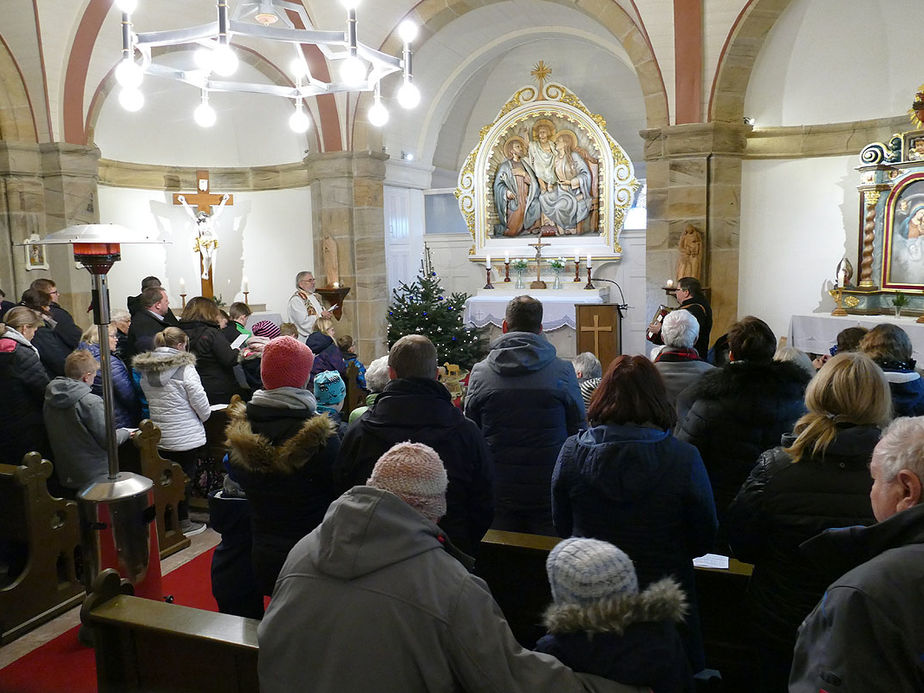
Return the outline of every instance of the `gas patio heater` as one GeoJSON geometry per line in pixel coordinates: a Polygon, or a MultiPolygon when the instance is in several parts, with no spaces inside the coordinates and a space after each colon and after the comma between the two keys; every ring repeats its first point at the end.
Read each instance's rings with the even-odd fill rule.
{"type": "Polygon", "coordinates": [[[30,245],[73,245],[74,260],[90,272],[93,282],[92,291],[93,317],[98,329],[102,385],[107,436],[108,475],[92,482],[78,492],[77,500],[81,526],[81,540],[83,556],[83,581],[89,592],[94,578],[104,569],[113,568],[133,585],[136,596],[162,600],[160,563],[152,480],[130,472],[120,472],[116,437],[114,428],[112,374],[108,335],[110,309],[107,275],[113,264],[120,259],[120,244],[166,244],[155,236],[114,224],[83,224],[69,226],[38,240],[29,240],[30,245]]]}

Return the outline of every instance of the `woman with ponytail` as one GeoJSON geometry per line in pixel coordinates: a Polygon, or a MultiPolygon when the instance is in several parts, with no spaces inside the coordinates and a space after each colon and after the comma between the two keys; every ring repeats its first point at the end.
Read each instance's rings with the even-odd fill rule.
{"type": "Polygon", "coordinates": [[[859,353],[842,353],[827,361],[806,389],[805,402],[808,412],[797,421],[793,433],[783,436],[782,446],[763,452],[726,514],[729,543],[736,558],[755,564],[748,588],[753,634],[757,641],[761,674],[759,691],[786,692],[797,628],[821,598],[827,585],[839,575],[831,575],[801,552],[798,545],[828,528],[875,523],[869,498],[872,482],[867,468],[882,428],[891,420],[892,408],[889,385],[881,369],[868,357],[859,353]]]}

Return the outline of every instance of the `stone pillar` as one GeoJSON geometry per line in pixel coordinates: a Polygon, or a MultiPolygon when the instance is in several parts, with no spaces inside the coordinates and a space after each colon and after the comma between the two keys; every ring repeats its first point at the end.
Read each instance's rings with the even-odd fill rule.
{"type": "Polygon", "coordinates": [[[724,333],[737,318],[737,309],[741,163],[750,126],[714,122],[703,124],[688,124],[642,131],[647,164],[648,204],[648,220],[646,264],[648,305],[649,317],[657,305],[665,301],[664,280],[674,277],[678,255],[677,246],[684,227],[690,223],[703,231],[705,238],[705,252],[702,282],[704,287],[709,288],[714,317],[712,340],[724,333]]]}
{"type": "Polygon", "coordinates": [[[10,300],[18,301],[21,294],[37,277],[52,277],[60,290],[59,300],[62,306],[71,312],[79,325],[88,326],[92,320],[85,313],[90,300],[90,278],[86,271],[75,267],[70,247],[46,247],[49,270],[27,271],[23,247],[17,246],[33,234],[43,236],[72,224],[98,222],[96,198],[99,149],[61,143],[36,144],[0,141],[0,247],[0,267],[3,277],[12,277],[12,284],[2,287],[10,300]]]}
{"type": "Polygon", "coordinates": [[[340,283],[351,288],[343,307],[343,318],[337,326],[338,334],[352,334],[360,359],[367,363],[387,350],[386,316],[388,300],[386,269],[383,194],[386,154],[374,152],[336,152],[311,154],[304,159],[311,191],[313,244],[315,261],[315,276],[323,283],[322,251],[321,244],[325,236],[331,236],[338,246],[340,283]]]}

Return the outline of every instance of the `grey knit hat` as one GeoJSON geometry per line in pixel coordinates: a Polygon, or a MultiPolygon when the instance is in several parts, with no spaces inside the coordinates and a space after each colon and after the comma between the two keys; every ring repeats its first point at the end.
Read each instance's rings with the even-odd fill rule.
{"type": "Polygon", "coordinates": [[[634,565],[628,555],[615,546],[605,541],[583,538],[570,538],[562,541],[553,548],[546,562],[547,572],[553,598],[556,604],[571,603],[585,606],[604,598],[620,595],[638,595],[638,584],[634,565]]]}
{"type": "Polygon", "coordinates": [[[366,485],[388,491],[396,495],[433,522],[437,522],[446,512],[446,491],[448,484],[448,477],[439,455],[430,447],[424,444],[406,442],[395,445],[379,458],[366,485]]]}

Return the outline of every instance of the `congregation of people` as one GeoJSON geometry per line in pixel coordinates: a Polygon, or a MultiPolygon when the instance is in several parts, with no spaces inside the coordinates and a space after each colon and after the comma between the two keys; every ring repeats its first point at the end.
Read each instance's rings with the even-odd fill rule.
{"type": "MultiPolygon", "coordinates": [[[[924,386],[907,333],[894,323],[843,330],[829,354],[813,357],[784,346],[761,318],[747,315],[711,343],[712,310],[696,278],[678,280],[678,308],[649,330],[657,346],[651,356],[622,355],[603,365],[591,352],[563,360],[542,332],[543,303],[527,295],[514,298],[507,306],[501,334],[471,369],[461,408],[441,381],[436,346],[423,334],[407,334],[364,367],[306,271],[297,274],[285,324],[256,319],[245,303],[231,304],[226,315],[211,298],[192,297],[176,317],[157,278],[148,276],[107,328],[82,331],[59,304],[53,280],[39,279],[0,315],[0,462],[13,465],[35,450],[55,464],[49,490],[68,498],[106,471],[106,420],[99,364],[103,337],[111,355],[113,427],[120,443],[147,417],[161,429],[160,452],[193,479],[206,462],[222,470],[220,484],[208,490],[209,524],[222,536],[211,563],[212,590],[221,611],[258,619],[260,690],[370,691],[695,691],[718,675],[708,667],[693,559],[712,552],[754,565],[747,589],[748,637],[758,657],[755,692],[924,691],[924,628],[917,617],[924,571],[924,386]],[[563,538],[548,555],[546,576],[523,576],[523,580],[547,579],[553,600],[543,618],[547,633],[531,650],[518,643],[478,571],[479,543],[491,529],[563,538]],[[217,407],[227,411],[226,457],[211,462],[205,424],[217,407]],[[347,386],[363,394],[348,410],[347,386]]],[[[180,513],[183,532],[202,531],[185,506],[180,513]]]]}

